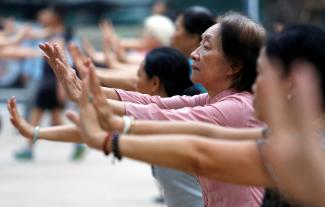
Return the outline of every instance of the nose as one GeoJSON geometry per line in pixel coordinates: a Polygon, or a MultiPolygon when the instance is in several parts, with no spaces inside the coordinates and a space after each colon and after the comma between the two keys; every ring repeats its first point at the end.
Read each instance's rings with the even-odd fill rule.
{"type": "Polygon", "coordinates": [[[191,54],[191,59],[195,61],[198,61],[199,60],[199,56],[198,51],[197,53],[198,48],[194,50],[191,54]]]}

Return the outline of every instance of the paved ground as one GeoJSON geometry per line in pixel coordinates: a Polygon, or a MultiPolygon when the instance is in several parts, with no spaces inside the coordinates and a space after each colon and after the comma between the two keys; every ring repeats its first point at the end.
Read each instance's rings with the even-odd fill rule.
{"type": "Polygon", "coordinates": [[[111,160],[104,157],[101,152],[88,151],[84,160],[80,162],[72,162],[68,160],[73,148],[72,144],[65,144],[42,141],[37,144],[36,153],[36,159],[32,162],[18,162],[13,159],[13,153],[23,145],[24,139],[18,135],[8,122],[8,115],[5,109],[4,105],[0,105],[0,111],[3,121],[3,128],[0,134],[0,206],[3,207],[72,207],[108,206],[133,207],[161,207],[165,205],[153,204],[152,199],[157,193],[157,189],[151,176],[150,167],[145,164],[125,159],[120,163],[111,164],[111,160]]]}

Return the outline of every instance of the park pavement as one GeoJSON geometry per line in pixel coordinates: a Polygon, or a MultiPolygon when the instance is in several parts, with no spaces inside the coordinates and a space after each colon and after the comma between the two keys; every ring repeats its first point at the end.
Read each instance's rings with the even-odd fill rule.
{"type": "MultiPolygon", "coordinates": [[[[105,157],[102,152],[91,150],[87,150],[86,154],[83,160],[78,162],[73,162],[69,159],[73,149],[73,145],[68,143],[59,143],[43,141],[39,141],[36,146],[36,154],[35,159],[31,162],[16,161],[13,157],[14,152],[21,148],[25,141],[10,124],[8,120],[8,114],[4,105],[0,103],[0,114],[2,118],[3,125],[0,134],[0,207],[111,207],[165,207],[161,204],[155,204],[152,200],[159,193],[151,174],[150,166],[146,164],[125,159],[112,165],[111,158],[105,157]]],[[[42,124],[47,122],[46,117],[42,124]]]]}

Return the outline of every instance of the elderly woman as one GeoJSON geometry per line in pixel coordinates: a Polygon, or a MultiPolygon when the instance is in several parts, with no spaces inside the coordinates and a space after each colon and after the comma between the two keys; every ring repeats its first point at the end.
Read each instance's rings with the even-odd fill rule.
{"type": "MultiPolygon", "coordinates": [[[[218,23],[209,28],[202,36],[201,44],[192,54],[193,63],[192,67],[193,71],[191,77],[194,82],[200,83],[207,89],[208,93],[191,97],[179,96],[168,98],[153,97],[136,93],[110,89],[105,89],[106,97],[121,101],[109,102],[109,108],[122,115],[126,113],[139,119],[156,120],[185,120],[202,121],[228,127],[256,127],[261,125],[254,117],[254,111],[252,105],[252,95],[250,91],[256,75],[256,60],[260,49],[264,41],[265,33],[263,28],[246,17],[236,14],[229,14],[219,19],[218,23]]],[[[242,186],[224,183],[200,176],[199,180],[202,187],[205,206],[260,206],[263,191],[261,188],[242,186]]],[[[46,52],[46,58],[51,65],[70,97],[76,101],[80,99],[81,91],[81,83],[69,69],[63,59],[58,47],[57,48],[47,44],[40,47],[46,52]]],[[[64,126],[56,128],[40,130],[40,137],[51,140],[82,142],[76,127],[64,126]]],[[[123,127],[123,121],[118,123],[123,127]]],[[[186,150],[189,154],[192,150],[186,150]]],[[[181,152],[182,147],[177,149],[181,152]]]]}
{"type": "MultiPolygon", "coordinates": [[[[248,139],[239,141],[202,140],[190,135],[147,136],[145,140],[144,136],[109,134],[99,126],[113,130],[119,128],[118,124],[109,126],[107,120],[103,121],[103,115],[113,118],[108,108],[103,107],[105,99],[96,85],[95,77],[90,70],[91,79],[86,81],[80,101],[81,111],[81,120],[74,116],[69,115],[79,127],[84,140],[89,146],[102,150],[107,154],[111,151],[118,160],[122,155],[151,163],[163,165],[206,176],[228,182],[249,185],[276,187],[287,196],[290,202],[285,201],[283,196],[279,195],[277,191],[268,190],[263,201],[263,206],[297,206],[324,205],[323,195],[325,191],[323,183],[325,169],[322,163],[324,157],[322,132],[324,127],[323,113],[324,93],[324,60],[325,32],[313,26],[293,26],[268,41],[266,48],[261,51],[258,63],[258,75],[254,89],[256,101],[255,105],[257,117],[269,124],[272,132],[248,129],[230,129],[218,128],[214,130],[225,139],[248,139]],[[91,84],[92,92],[95,96],[94,109],[87,99],[90,89],[91,84]],[[89,122],[89,118],[82,118],[92,110],[96,110],[99,122],[95,116],[89,122]],[[99,129],[98,133],[92,134],[94,129],[99,129]],[[259,136],[265,139],[255,141],[259,136]],[[318,90],[320,85],[321,91],[318,95],[318,90]],[[179,150],[184,147],[188,150],[179,150]],[[240,170],[244,168],[245,172],[240,170]]],[[[153,123],[138,121],[127,128],[133,132],[141,129],[141,125],[151,129],[151,131],[167,130],[171,129],[181,131],[181,123],[170,123],[170,126],[159,123],[153,123]]],[[[192,130],[190,126],[196,128],[195,124],[184,123],[183,133],[192,130]]],[[[202,127],[208,129],[207,125],[202,127]]]]}

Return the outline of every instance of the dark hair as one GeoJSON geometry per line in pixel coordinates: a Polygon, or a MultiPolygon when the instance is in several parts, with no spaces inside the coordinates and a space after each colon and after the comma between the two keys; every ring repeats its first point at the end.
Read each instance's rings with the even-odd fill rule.
{"type": "Polygon", "coordinates": [[[220,33],[222,48],[223,52],[225,56],[230,62],[232,67],[237,67],[241,70],[235,75],[234,81],[231,87],[239,91],[251,91],[251,89],[256,77],[256,63],[259,52],[264,43],[265,37],[265,32],[264,28],[247,17],[237,13],[232,12],[223,16],[218,19],[218,24],[220,24],[220,33]]]}
{"type": "Polygon", "coordinates": [[[146,73],[149,78],[156,76],[158,77],[165,88],[166,92],[168,96],[181,95],[185,95],[184,93],[187,89],[193,85],[192,81],[190,79],[190,66],[188,61],[186,57],[178,50],[174,48],[166,47],[162,47],[151,50],[146,56],[144,62],[144,69],[146,73]]]}
{"type": "Polygon", "coordinates": [[[202,33],[204,32],[210,27],[215,24],[215,17],[212,13],[211,11],[204,7],[200,6],[193,6],[184,10],[180,15],[184,16],[183,17],[184,28],[188,33],[196,35],[201,38],[202,33]]]}
{"type": "Polygon", "coordinates": [[[307,61],[312,64],[315,68],[316,72],[320,78],[320,81],[323,99],[325,98],[325,84],[324,80],[325,74],[325,31],[315,26],[309,25],[294,25],[286,28],[283,32],[270,37],[267,42],[266,49],[266,53],[270,58],[274,58],[280,61],[283,65],[282,69],[284,77],[286,77],[290,74],[292,69],[291,64],[297,60],[302,60],[307,61]]]}
{"type": "Polygon", "coordinates": [[[63,7],[65,6],[55,4],[51,4],[51,5],[45,8],[44,10],[47,10],[51,12],[59,18],[63,25],[64,25],[65,29],[63,36],[63,37],[66,42],[70,42],[73,39],[74,35],[74,31],[72,27],[65,24],[65,19],[67,12],[67,8],[63,7]]]}

